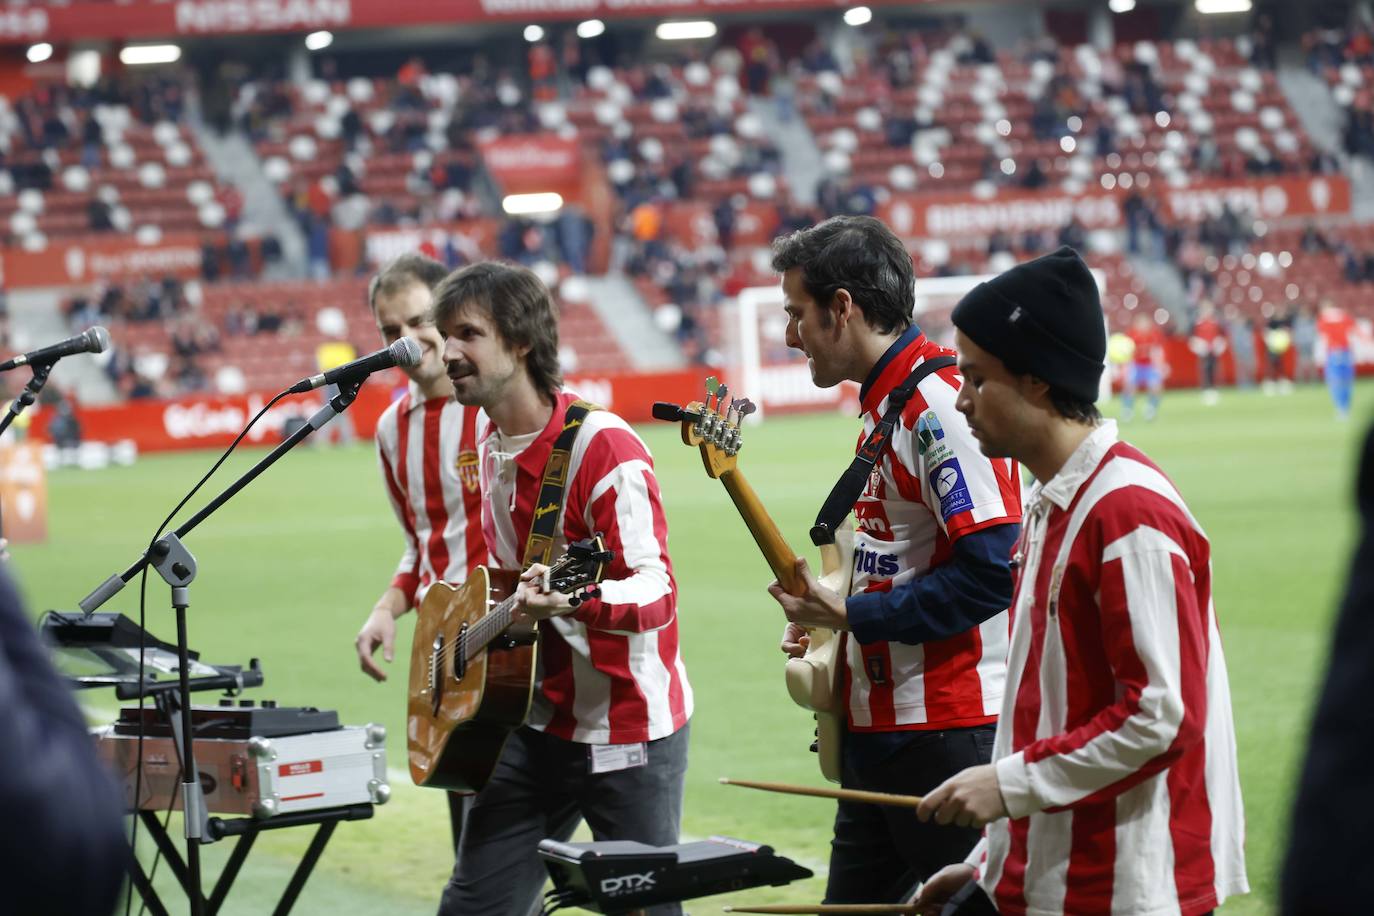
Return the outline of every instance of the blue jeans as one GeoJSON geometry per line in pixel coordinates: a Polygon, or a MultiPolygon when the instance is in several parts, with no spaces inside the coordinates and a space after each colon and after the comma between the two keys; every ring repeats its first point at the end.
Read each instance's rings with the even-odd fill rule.
{"type": "MultiPolygon", "coordinates": [[[[550,837],[568,839],[580,818],[585,819],[596,840],[632,840],[658,846],[677,844],[680,824],[690,725],[669,736],[648,743],[646,765],[597,775],[589,772],[589,745],[559,739],[527,727],[518,728],[508,740],[489,784],[474,798],[465,824],[457,863],[441,899],[438,916],[521,916],[536,910],[548,874],[536,851],[540,840],[550,837]]],[[[647,912],[669,916],[682,913],[678,904],[653,907],[647,912]]]]}

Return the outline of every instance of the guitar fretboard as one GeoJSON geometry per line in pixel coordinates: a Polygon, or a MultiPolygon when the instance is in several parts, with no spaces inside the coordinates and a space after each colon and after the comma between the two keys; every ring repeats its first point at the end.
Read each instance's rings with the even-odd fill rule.
{"type": "Polygon", "coordinates": [[[464,644],[463,653],[466,660],[471,660],[485,650],[489,644],[493,641],[512,624],[516,600],[513,594],[498,604],[486,615],[469,629],[463,638],[464,644]]]}

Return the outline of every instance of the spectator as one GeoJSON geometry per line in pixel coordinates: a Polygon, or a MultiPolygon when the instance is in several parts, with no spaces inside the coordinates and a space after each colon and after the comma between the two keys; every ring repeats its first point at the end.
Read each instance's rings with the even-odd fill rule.
{"type": "Polygon", "coordinates": [[[1254,327],[1252,322],[1241,314],[1235,306],[1228,306],[1226,313],[1227,336],[1232,349],[1237,387],[1249,387],[1254,384],[1257,358],[1254,327]]]}
{"type": "Polygon", "coordinates": [[[1294,380],[1298,382],[1309,382],[1318,380],[1320,371],[1316,361],[1316,346],[1318,334],[1317,321],[1312,309],[1304,306],[1298,309],[1293,318],[1292,331],[1295,359],[1294,380]]]}

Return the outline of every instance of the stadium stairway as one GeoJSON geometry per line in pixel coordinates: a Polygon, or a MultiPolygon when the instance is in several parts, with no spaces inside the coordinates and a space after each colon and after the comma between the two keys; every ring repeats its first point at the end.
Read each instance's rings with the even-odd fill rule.
{"type": "Polygon", "coordinates": [[[1342,147],[1342,133],[1343,115],[1333,100],[1330,91],[1325,82],[1301,66],[1286,65],[1280,67],[1277,73],[1277,81],[1302,126],[1316,147],[1339,155],[1342,147]]]}
{"type": "MultiPolygon", "coordinates": [[[[778,101],[756,97],[750,99],[750,109],[764,124],[764,135],[774,140],[781,154],[784,179],[797,201],[805,205],[814,204],[816,188],[824,176],[824,169],[820,150],[813,135],[800,114],[794,110],[786,120],[780,114],[778,101]]],[[[795,91],[789,91],[788,96],[795,106],[795,91]]]]}
{"type": "Polygon", "coordinates": [[[1192,317],[1189,310],[1189,301],[1186,288],[1179,272],[1172,262],[1155,260],[1141,255],[1128,255],[1128,262],[1160,305],[1174,315],[1174,326],[1185,329],[1191,325],[1192,317]]]}
{"type": "Polygon", "coordinates": [[[1342,136],[1345,116],[1332,97],[1331,90],[1323,80],[1299,64],[1281,66],[1277,76],[1279,84],[1295,113],[1314,144],[1321,149],[1334,153],[1344,164],[1343,171],[1350,177],[1352,188],[1352,216],[1355,222],[1374,221],[1374,170],[1369,162],[1358,156],[1353,157],[1344,154],[1342,136]]]}
{"type": "Polygon", "coordinates": [[[268,280],[302,279],[307,273],[306,244],[304,236],[279,193],[263,172],[262,164],[246,137],[237,130],[223,137],[205,122],[197,109],[193,109],[189,122],[208,162],[222,181],[236,185],[244,197],[242,223],[260,233],[276,235],[282,246],[283,257],[279,263],[267,266],[262,278],[268,280]]]}
{"type": "MultiPolygon", "coordinates": [[[[66,339],[74,333],[64,319],[62,307],[64,296],[62,291],[53,289],[12,290],[9,295],[11,346],[15,354],[28,351],[66,339]]],[[[50,377],[47,387],[75,393],[78,400],[85,404],[106,404],[118,400],[117,392],[103,370],[108,354],[100,356],[81,355],[59,360],[50,377]]],[[[8,374],[9,392],[17,396],[32,374],[25,367],[8,374]]]]}
{"type": "Polygon", "coordinates": [[[652,311],[638,293],[629,278],[622,274],[608,274],[600,277],[586,277],[588,303],[597,313],[605,327],[614,335],[621,349],[629,358],[633,369],[642,370],[679,369],[687,364],[679,344],[654,322],[652,311]]]}

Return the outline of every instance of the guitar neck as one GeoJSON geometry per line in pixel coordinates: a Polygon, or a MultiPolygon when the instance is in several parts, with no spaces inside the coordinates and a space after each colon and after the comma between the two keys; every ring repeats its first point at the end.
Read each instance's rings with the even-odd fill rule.
{"type": "Polygon", "coordinates": [[[790,594],[799,594],[803,584],[796,573],[796,556],[786,542],[750,484],[737,468],[721,473],[720,479],[754,538],[765,559],[781,585],[790,594]]]}

